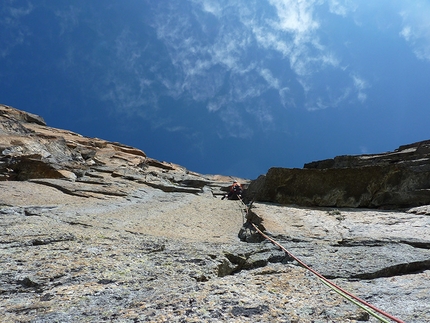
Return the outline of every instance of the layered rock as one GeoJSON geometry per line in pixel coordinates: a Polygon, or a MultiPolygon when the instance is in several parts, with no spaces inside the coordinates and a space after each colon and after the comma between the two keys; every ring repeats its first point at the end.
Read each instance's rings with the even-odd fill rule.
{"type": "Polygon", "coordinates": [[[0,315],[2,322],[320,322],[377,322],[370,315],[333,292],[283,252],[257,235],[245,221],[253,221],[297,256],[347,290],[406,322],[424,323],[430,321],[430,220],[428,206],[415,207],[407,212],[353,209],[309,208],[254,202],[252,210],[239,201],[220,200],[231,181],[230,177],[198,174],[177,165],[152,159],[139,149],[95,138],[87,138],[72,132],[48,127],[41,118],[6,106],[0,106],[0,171],[3,180],[0,185],[0,315]],[[237,234],[244,222],[241,238],[251,243],[242,242],[237,234]]]}
{"type": "Polygon", "coordinates": [[[424,141],[413,144],[399,147],[395,152],[373,155],[349,156],[341,156],[331,159],[305,164],[304,169],[270,168],[266,175],[257,179],[249,188],[250,196],[255,196],[258,200],[306,206],[390,208],[410,207],[430,204],[430,141],[424,141]]]}
{"type": "MultiPolygon", "coordinates": [[[[89,138],[69,131],[48,127],[41,117],[0,104],[0,180],[33,180],[39,183],[55,187],[70,194],[89,196],[93,194],[114,194],[125,195],[123,191],[109,188],[116,178],[148,185],[169,192],[177,192],[200,193],[205,190],[210,191],[215,195],[224,194],[231,182],[231,178],[224,176],[203,175],[192,172],[178,165],[160,161],[147,157],[143,151],[129,146],[96,138],[89,138]]],[[[240,180],[246,184],[246,180],[240,180]]]]}

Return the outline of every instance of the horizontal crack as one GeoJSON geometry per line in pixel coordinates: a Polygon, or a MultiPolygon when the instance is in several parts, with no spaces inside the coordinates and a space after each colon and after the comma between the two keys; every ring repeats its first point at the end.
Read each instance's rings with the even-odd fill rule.
{"type": "Polygon", "coordinates": [[[92,225],[80,222],[72,221],[64,221],[67,223],[71,225],[77,225],[82,226],[86,228],[89,227],[93,227],[92,225]]]}
{"type": "Polygon", "coordinates": [[[384,268],[375,272],[369,273],[364,273],[351,276],[351,278],[366,279],[371,279],[387,277],[392,277],[397,276],[418,273],[430,269],[430,258],[429,260],[406,263],[396,265],[384,268]]]}
{"type": "Polygon", "coordinates": [[[65,234],[65,235],[60,237],[54,238],[47,238],[37,239],[33,239],[28,243],[33,246],[45,245],[53,243],[69,241],[73,241],[77,239],[76,238],[73,234],[65,234]]]}
{"type": "Polygon", "coordinates": [[[44,179],[41,180],[33,179],[32,182],[39,184],[44,185],[55,188],[64,193],[69,195],[83,197],[92,197],[88,193],[98,194],[102,195],[113,196],[123,197],[128,195],[127,193],[119,190],[111,189],[113,190],[105,189],[94,188],[84,187],[79,187],[79,184],[75,187],[66,187],[64,183],[68,184],[67,182],[63,183],[60,182],[58,183],[44,179]]]}
{"type": "Polygon", "coordinates": [[[400,241],[400,243],[406,244],[416,248],[425,249],[430,249],[430,241],[426,242],[427,241],[400,241]]]}
{"type": "Polygon", "coordinates": [[[43,185],[55,188],[64,193],[69,195],[83,197],[89,197],[88,194],[83,193],[78,191],[69,189],[57,184],[41,180],[34,180],[33,178],[32,182],[43,185]]]}
{"type": "Polygon", "coordinates": [[[358,246],[359,247],[364,246],[369,247],[382,246],[393,243],[392,241],[374,240],[356,240],[342,239],[335,244],[331,244],[332,246],[349,247],[354,247],[358,246]]]}

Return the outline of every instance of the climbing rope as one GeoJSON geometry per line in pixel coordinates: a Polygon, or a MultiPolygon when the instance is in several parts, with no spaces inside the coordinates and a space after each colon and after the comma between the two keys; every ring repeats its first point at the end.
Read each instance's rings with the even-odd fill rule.
{"type": "MultiPolygon", "coordinates": [[[[303,267],[312,273],[316,276],[327,286],[343,297],[361,308],[371,315],[376,318],[380,321],[386,323],[390,323],[386,318],[398,323],[405,323],[405,322],[389,314],[356,296],[343,289],[307,265],[297,257],[290,252],[283,246],[272,238],[267,235],[263,232],[253,223],[251,223],[252,225],[258,233],[278,247],[286,253],[303,267]],[[387,318],[381,317],[383,316],[387,318]]],[[[241,198],[239,199],[245,207],[245,212],[249,212],[249,207],[245,204],[241,198]]]]}

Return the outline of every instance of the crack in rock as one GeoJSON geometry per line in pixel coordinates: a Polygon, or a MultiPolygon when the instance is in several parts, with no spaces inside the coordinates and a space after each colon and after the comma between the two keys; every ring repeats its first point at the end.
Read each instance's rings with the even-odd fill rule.
{"type": "Polygon", "coordinates": [[[30,240],[28,244],[34,246],[46,245],[59,242],[72,241],[76,240],[76,237],[72,234],[68,233],[63,235],[55,238],[48,238],[34,239],[30,240]]]}
{"type": "Polygon", "coordinates": [[[221,262],[218,268],[218,276],[222,277],[235,274],[243,270],[251,270],[253,269],[267,266],[270,263],[286,263],[291,261],[291,259],[287,254],[280,250],[275,247],[269,246],[271,247],[264,247],[260,250],[242,253],[243,252],[230,252],[228,251],[224,252],[225,260],[221,262]]]}
{"type": "Polygon", "coordinates": [[[425,271],[430,269],[430,258],[429,260],[398,264],[396,265],[384,268],[375,272],[358,274],[356,275],[352,275],[351,278],[364,279],[373,279],[385,277],[392,277],[410,274],[414,274],[425,271]]]}

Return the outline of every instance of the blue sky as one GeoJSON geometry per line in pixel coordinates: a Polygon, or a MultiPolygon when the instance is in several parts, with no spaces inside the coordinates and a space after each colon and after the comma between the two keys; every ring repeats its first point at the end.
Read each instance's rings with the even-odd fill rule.
{"type": "Polygon", "coordinates": [[[179,164],[197,172],[255,178],[273,166],[301,168],[304,163],[338,156],[391,151],[403,144],[430,139],[428,124],[430,120],[430,2],[422,0],[294,0],[91,0],[64,1],[60,0],[4,0],[0,5],[0,102],[44,117],[49,126],[67,129],[84,135],[119,142],[140,148],[153,158],[179,164]]]}

